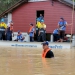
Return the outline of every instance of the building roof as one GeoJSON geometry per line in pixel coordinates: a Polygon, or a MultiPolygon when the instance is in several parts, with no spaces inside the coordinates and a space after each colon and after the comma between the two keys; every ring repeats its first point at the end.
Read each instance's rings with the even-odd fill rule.
{"type": "MultiPolygon", "coordinates": [[[[60,2],[73,8],[73,1],[71,0],[57,0],[60,2]]],[[[74,3],[74,10],[75,8],[75,1],[74,3]]]]}
{"type": "MultiPolygon", "coordinates": [[[[26,3],[30,0],[19,0],[18,2],[5,11],[1,14],[0,13],[0,17],[2,17],[6,14],[11,12],[16,8],[22,4],[25,3],[26,3]]],[[[73,2],[70,0],[56,0],[58,1],[71,7],[73,7],[73,2]]],[[[74,3],[74,9],[75,7],[75,1],[74,3]]]]}

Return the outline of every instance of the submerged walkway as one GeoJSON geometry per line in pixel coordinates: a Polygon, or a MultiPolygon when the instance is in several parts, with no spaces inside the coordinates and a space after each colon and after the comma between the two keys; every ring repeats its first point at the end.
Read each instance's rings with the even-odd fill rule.
{"type": "MultiPolygon", "coordinates": [[[[7,41],[0,41],[0,46],[3,47],[1,46],[6,47],[19,47],[32,48],[42,48],[41,42],[17,42],[11,41],[13,42],[7,41]]],[[[72,47],[72,43],[66,42],[60,43],[62,42],[49,42],[49,46],[50,48],[59,49],[70,49],[72,47]]]]}

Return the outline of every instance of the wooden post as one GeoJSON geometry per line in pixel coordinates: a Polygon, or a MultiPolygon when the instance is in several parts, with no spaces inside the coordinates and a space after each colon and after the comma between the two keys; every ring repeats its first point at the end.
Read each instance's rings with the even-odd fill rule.
{"type": "Polygon", "coordinates": [[[73,32],[73,28],[74,20],[74,0],[73,1],[73,5],[72,16],[72,21],[71,32],[71,41],[73,42],[74,41],[72,37],[73,32]]]}

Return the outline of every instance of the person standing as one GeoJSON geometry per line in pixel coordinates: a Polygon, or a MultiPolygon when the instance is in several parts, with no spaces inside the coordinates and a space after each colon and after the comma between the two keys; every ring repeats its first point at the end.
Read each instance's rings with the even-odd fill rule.
{"type": "Polygon", "coordinates": [[[7,28],[6,35],[6,40],[12,41],[12,37],[13,29],[13,22],[11,22],[13,21],[9,22],[9,24],[7,28]]]}
{"type": "Polygon", "coordinates": [[[35,29],[33,24],[31,22],[29,32],[30,39],[30,42],[33,42],[34,41],[34,37],[35,29]]]}
{"type": "Polygon", "coordinates": [[[6,32],[7,26],[5,22],[4,23],[4,18],[1,19],[0,28],[0,40],[6,40],[6,32]]]}
{"type": "Polygon", "coordinates": [[[41,13],[39,18],[41,23],[42,20],[44,20],[44,18],[41,13]]]}
{"type": "Polygon", "coordinates": [[[35,30],[36,30],[35,36],[36,38],[36,42],[38,39],[38,33],[39,29],[37,25],[36,26],[35,30]]]}
{"type": "Polygon", "coordinates": [[[49,44],[48,41],[46,41],[42,43],[43,47],[43,49],[44,49],[42,54],[42,58],[53,58],[54,56],[54,54],[51,50],[51,48],[49,48],[49,44]]]}
{"type": "Polygon", "coordinates": [[[65,21],[64,18],[60,18],[60,21],[58,23],[59,32],[60,36],[60,40],[62,43],[65,35],[65,34],[67,23],[66,19],[65,21]]]}
{"type": "Polygon", "coordinates": [[[40,14],[40,15],[36,20],[40,22],[42,21],[40,20],[44,20],[44,18],[42,14],[40,14]]]}
{"type": "Polygon", "coordinates": [[[44,24],[44,20],[41,20],[41,28],[39,30],[38,38],[38,42],[42,42],[46,41],[46,25],[44,24]]]}
{"type": "Polygon", "coordinates": [[[38,21],[37,20],[35,31],[36,29],[36,39],[38,42],[38,36],[39,30],[41,27],[41,23],[38,21]]]}
{"type": "Polygon", "coordinates": [[[41,24],[44,30],[44,41],[46,41],[46,23],[45,25],[44,20],[41,20],[41,24]]]}
{"type": "Polygon", "coordinates": [[[38,38],[38,42],[44,42],[45,41],[44,36],[45,33],[43,28],[41,28],[39,29],[38,38]]]}

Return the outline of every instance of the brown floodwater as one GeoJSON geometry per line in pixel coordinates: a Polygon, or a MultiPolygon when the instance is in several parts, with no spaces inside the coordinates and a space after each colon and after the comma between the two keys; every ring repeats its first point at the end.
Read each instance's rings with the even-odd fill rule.
{"type": "Polygon", "coordinates": [[[4,48],[5,47],[0,47],[0,75],[75,75],[75,48],[73,49],[52,49],[52,50],[54,53],[55,57],[50,59],[49,58],[47,59],[42,59],[41,54],[42,54],[42,50],[41,48],[37,49],[39,48],[21,48],[13,47],[15,48],[10,47],[4,48]]]}

